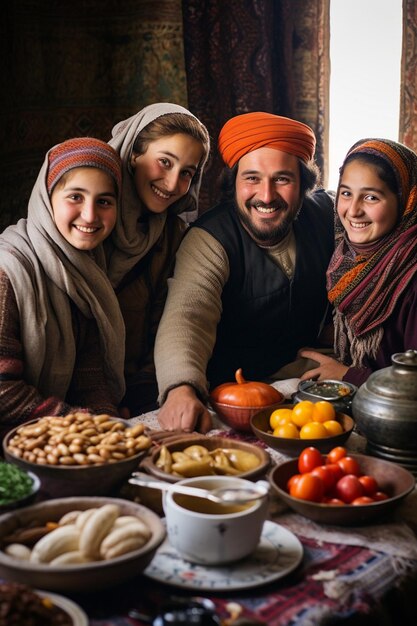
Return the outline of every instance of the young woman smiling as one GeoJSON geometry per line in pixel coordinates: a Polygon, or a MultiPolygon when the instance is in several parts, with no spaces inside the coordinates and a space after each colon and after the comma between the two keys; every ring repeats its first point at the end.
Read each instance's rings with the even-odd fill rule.
{"type": "Polygon", "coordinates": [[[125,375],[127,387],[126,395],[122,404],[125,417],[132,416],[156,407],[157,389],[153,355],[155,335],[166,299],[167,281],[173,270],[175,255],[187,225],[179,213],[196,211],[202,174],[210,149],[208,130],[190,111],[176,104],[158,103],[146,107],[130,118],[119,123],[114,127],[110,143],[120,154],[123,164],[123,181],[122,204],[115,229],[106,244],[109,276],[118,297],[126,328],[126,346],[125,375]]]}
{"type": "Polygon", "coordinates": [[[349,152],[341,168],[336,203],[336,248],[327,273],[328,297],[334,306],[335,346],[336,360],[309,350],[300,351],[301,356],[313,358],[319,366],[307,372],[301,378],[336,379],[344,380],[361,385],[373,371],[391,365],[391,354],[417,348],[417,155],[404,145],[385,139],[365,139],[356,143],[349,152]]]}
{"type": "Polygon", "coordinates": [[[116,297],[105,273],[105,259],[101,244],[110,234],[116,221],[121,180],[121,164],[119,156],[107,143],[91,138],[74,138],[57,145],[48,152],[30,197],[27,218],[6,229],[0,237],[0,424],[5,430],[19,423],[47,415],[65,415],[80,407],[98,413],[118,414],[118,405],[124,393],[123,364],[124,360],[123,323],[116,297]]]}

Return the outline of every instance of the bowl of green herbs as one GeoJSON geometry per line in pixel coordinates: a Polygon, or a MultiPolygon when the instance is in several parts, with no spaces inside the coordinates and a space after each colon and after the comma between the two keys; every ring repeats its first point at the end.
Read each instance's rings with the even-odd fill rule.
{"type": "Polygon", "coordinates": [[[6,462],[0,460],[0,514],[30,503],[34,499],[41,486],[41,482],[37,475],[31,472],[22,469],[16,465],[6,462]]]}

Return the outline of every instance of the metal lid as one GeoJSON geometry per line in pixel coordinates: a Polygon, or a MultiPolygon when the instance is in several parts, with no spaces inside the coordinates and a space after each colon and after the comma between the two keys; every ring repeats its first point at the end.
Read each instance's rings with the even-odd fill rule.
{"type": "Polygon", "coordinates": [[[377,395],[392,399],[403,399],[409,401],[417,401],[417,350],[407,350],[406,352],[393,354],[391,358],[392,362],[392,366],[373,372],[363,386],[364,388],[377,395]]]}
{"type": "Polygon", "coordinates": [[[403,353],[396,353],[392,355],[391,360],[394,365],[402,365],[408,367],[417,368],[417,350],[410,349],[403,353]]]}

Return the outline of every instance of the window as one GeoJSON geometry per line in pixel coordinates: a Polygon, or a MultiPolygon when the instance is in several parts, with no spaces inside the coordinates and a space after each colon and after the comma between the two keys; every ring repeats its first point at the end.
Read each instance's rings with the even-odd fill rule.
{"type": "Polygon", "coordinates": [[[330,0],[330,60],[331,64],[330,85],[329,164],[328,189],[336,189],[338,180],[338,170],[348,150],[357,140],[367,137],[384,137],[398,141],[400,94],[401,53],[402,43],[402,0],[330,0]]]}

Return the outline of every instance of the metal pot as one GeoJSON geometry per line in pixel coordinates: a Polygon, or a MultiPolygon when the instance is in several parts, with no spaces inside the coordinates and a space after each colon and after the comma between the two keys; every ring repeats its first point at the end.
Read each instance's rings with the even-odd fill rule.
{"type": "Polygon", "coordinates": [[[391,356],[392,366],[373,372],[364,384],[360,386],[353,400],[352,411],[358,431],[367,439],[367,451],[372,455],[396,462],[417,474],[417,350],[408,350],[404,353],[397,353],[391,356]]]}
{"type": "Polygon", "coordinates": [[[307,380],[299,383],[297,392],[294,394],[293,401],[295,403],[304,400],[308,400],[315,402],[325,400],[333,404],[336,411],[350,415],[353,398],[358,388],[353,384],[336,380],[323,380],[321,381],[307,380]]]}

